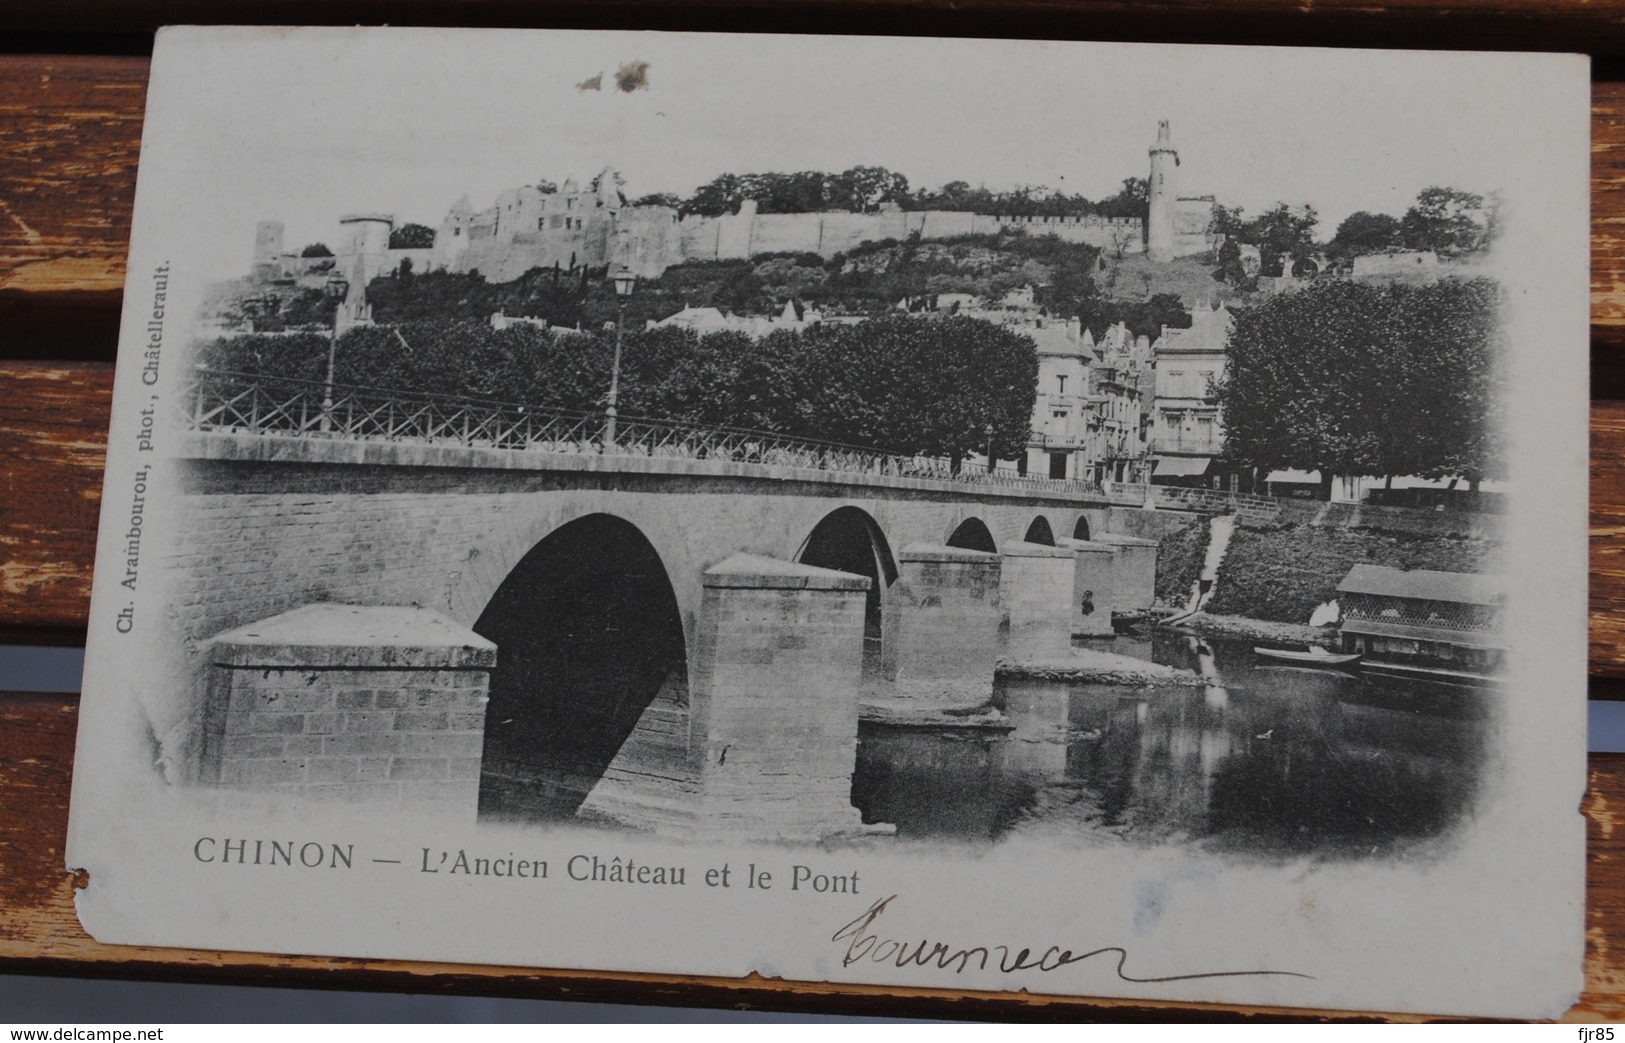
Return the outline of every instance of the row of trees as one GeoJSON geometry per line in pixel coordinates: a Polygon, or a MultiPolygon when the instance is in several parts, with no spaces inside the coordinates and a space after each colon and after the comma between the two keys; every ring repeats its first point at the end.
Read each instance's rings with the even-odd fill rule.
{"type": "Polygon", "coordinates": [[[1401,217],[1362,211],[1353,213],[1340,223],[1330,241],[1318,246],[1315,237],[1320,218],[1311,207],[1280,203],[1251,219],[1240,208],[1217,207],[1214,231],[1228,238],[1220,254],[1216,277],[1236,284],[1243,278],[1238,243],[1259,248],[1262,275],[1281,275],[1289,266],[1305,264],[1310,255],[1323,251],[1331,265],[1343,266],[1359,256],[1396,249],[1431,250],[1445,257],[1467,254],[1487,246],[1497,232],[1495,199],[1438,185],[1423,189],[1401,217]]]}
{"type": "Polygon", "coordinates": [[[1237,313],[1229,344],[1227,375],[1217,391],[1227,433],[1226,456],[1238,466],[1318,470],[1327,484],[1333,474],[1460,476],[1472,482],[1504,476],[1500,432],[1505,399],[1502,340],[1498,324],[1499,289],[1492,280],[1444,280],[1433,286],[1384,286],[1347,282],[1320,284],[1296,293],[1278,295],[1237,313]]]}
{"type": "Polygon", "coordinates": [[[1434,251],[1442,256],[1458,256],[1480,249],[1492,240],[1497,230],[1496,200],[1481,195],[1435,186],[1420,192],[1415,203],[1400,217],[1361,211],[1352,214],[1340,224],[1328,248],[1328,254],[1337,260],[1395,248],[1434,251]]]}
{"type": "MultiPolygon", "coordinates": [[[[1037,355],[1032,340],[996,325],[966,318],[927,320],[895,316],[855,325],[824,325],[801,332],[779,331],[758,340],[740,333],[697,334],[677,327],[626,333],[618,403],[621,413],[762,430],[803,438],[834,441],[906,453],[962,457],[986,449],[990,423],[996,455],[1014,459],[1025,447],[1036,387],[1037,355]]],[[[497,331],[482,323],[437,321],[354,328],[339,338],[334,379],[343,384],[450,394],[539,406],[592,411],[602,409],[610,381],[614,331],[556,335],[528,326],[497,331]]],[[[249,334],[216,340],[201,347],[198,361],[212,369],[321,381],[325,375],[329,339],[319,332],[282,335],[249,334]]]]}
{"type": "Polygon", "coordinates": [[[761,213],[791,213],[842,210],[859,213],[873,212],[883,204],[893,204],[905,210],[945,210],[1019,216],[1080,216],[1145,217],[1148,186],[1144,178],[1127,178],[1118,194],[1097,201],[1039,186],[1026,186],[999,192],[957,180],[935,189],[911,189],[907,177],[882,167],[858,166],[839,173],[817,171],[723,174],[699,187],[686,199],[667,193],[642,196],[632,205],[667,205],[686,215],[714,216],[735,212],[745,199],[755,200],[761,213]]]}

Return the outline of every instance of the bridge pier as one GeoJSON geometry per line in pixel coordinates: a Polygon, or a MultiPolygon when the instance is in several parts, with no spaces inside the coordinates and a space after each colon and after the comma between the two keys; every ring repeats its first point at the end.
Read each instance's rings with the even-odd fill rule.
{"type": "Polygon", "coordinates": [[[1035,783],[1058,781],[1066,777],[1070,706],[1072,687],[1069,683],[1023,680],[1007,686],[1003,693],[1002,708],[1013,727],[1003,747],[1005,770],[1035,783]]]}
{"type": "Polygon", "coordinates": [[[1114,609],[1119,612],[1143,612],[1151,609],[1155,594],[1155,580],[1158,546],[1157,541],[1128,535],[1105,533],[1093,536],[1094,541],[1113,547],[1117,550],[1114,589],[1114,609]]]}
{"type": "Polygon", "coordinates": [[[889,684],[883,694],[922,710],[971,708],[991,699],[998,651],[1001,562],[998,554],[920,543],[905,545],[897,555],[898,577],[887,592],[885,672],[889,684]]]}
{"type": "Polygon", "coordinates": [[[1073,635],[1088,636],[1113,636],[1112,615],[1115,604],[1115,579],[1117,567],[1117,548],[1106,543],[1063,537],[1056,540],[1057,547],[1076,552],[1071,626],[1073,635]]]}
{"type": "Polygon", "coordinates": [[[220,634],[209,645],[211,676],[204,730],[202,776],[205,783],[291,793],[308,798],[431,805],[472,821],[476,813],[489,678],[497,656],[496,645],[434,611],[418,608],[312,604],[220,634]]]}
{"type": "Polygon", "coordinates": [[[864,831],[859,813],[849,802],[856,752],[867,577],[741,553],[706,570],[691,664],[691,763],[699,776],[699,830],[755,839],[815,839],[864,831]]]}
{"type": "Polygon", "coordinates": [[[1010,540],[1000,549],[1003,556],[1000,597],[1005,625],[1004,655],[1011,660],[1021,662],[1059,659],[1069,657],[1075,572],[1075,553],[1068,549],[1010,540]]]}

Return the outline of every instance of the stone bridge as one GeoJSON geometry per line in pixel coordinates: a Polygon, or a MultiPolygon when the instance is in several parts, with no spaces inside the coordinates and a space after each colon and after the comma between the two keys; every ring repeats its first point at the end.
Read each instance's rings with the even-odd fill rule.
{"type": "Polygon", "coordinates": [[[600,819],[657,831],[820,838],[861,829],[849,795],[860,709],[928,713],[973,707],[990,698],[996,659],[1064,657],[1072,634],[1108,628],[1112,611],[1149,607],[1155,537],[1183,523],[1181,515],[1127,508],[1073,489],[845,473],[721,460],[605,455],[196,431],[182,435],[177,495],[166,500],[168,610],[183,697],[151,715],[175,779],[345,801],[421,801],[486,819],[600,819]]]}

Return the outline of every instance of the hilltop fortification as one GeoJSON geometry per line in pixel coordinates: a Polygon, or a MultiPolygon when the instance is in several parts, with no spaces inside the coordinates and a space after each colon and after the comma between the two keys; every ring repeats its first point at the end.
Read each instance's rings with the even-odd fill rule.
{"type": "MultiPolygon", "coordinates": [[[[814,253],[826,260],[868,241],[918,239],[933,240],[1021,230],[1094,246],[1120,255],[1146,253],[1156,262],[1205,253],[1213,248],[1214,197],[1179,197],[1174,184],[1178,158],[1164,120],[1150,152],[1149,219],[1100,217],[1032,217],[939,210],[906,211],[891,204],[869,214],[842,211],[760,214],[756,200],[745,199],[736,213],[717,216],[680,215],[673,206],[629,206],[617,171],[607,168],[583,188],[573,177],[558,188],[525,186],[502,192],[491,207],[476,211],[466,196],[453,205],[437,229],[434,246],[426,258],[413,250],[414,269],[478,273],[493,282],[509,282],[534,268],[627,267],[642,277],[657,277],[668,267],[689,261],[738,260],[773,252],[814,253]]],[[[255,273],[299,274],[309,265],[280,252],[280,227],[265,221],[259,229],[255,255],[255,273]]],[[[344,257],[338,267],[348,272],[354,265],[344,257]]],[[[396,258],[384,256],[385,269],[396,258]]]]}

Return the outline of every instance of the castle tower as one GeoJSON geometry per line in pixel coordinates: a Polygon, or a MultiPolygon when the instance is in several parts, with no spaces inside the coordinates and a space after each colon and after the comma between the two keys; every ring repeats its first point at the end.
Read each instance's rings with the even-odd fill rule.
{"type": "Polygon", "coordinates": [[[474,211],[469,198],[466,194],[452,206],[436,233],[430,265],[431,270],[456,270],[468,246],[470,237],[469,227],[474,217],[474,211]]]}
{"type": "Polygon", "coordinates": [[[1155,262],[1166,262],[1175,258],[1175,227],[1174,214],[1177,196],[1174,172],[1179,163],[1177,151],[1171,143],[1168,120],[1160,120],[1158,126],[1157,140],[1150,150],[1150,169],[1148,181],[1148,215],[1146,225],[1146,240],[1148,256],[1155,262]]]}
{"type": "Polygon", "coordinates": [[[259,221],[256,226],[252,272],[253,277],[260,279],[274,278],[280,272],[284,243],[284,226],[281,221],[259,221]]]}
{"type": "Polygon", "coordinates": [[[345,304],[357,318],[365,306],[367,284],[385,271],[389,240],[394,220],[392,215],[378,213],[347,214],[340,218],[341,244],[337,254],[335,269],[347,278],[350,283],[345,304]]]}

